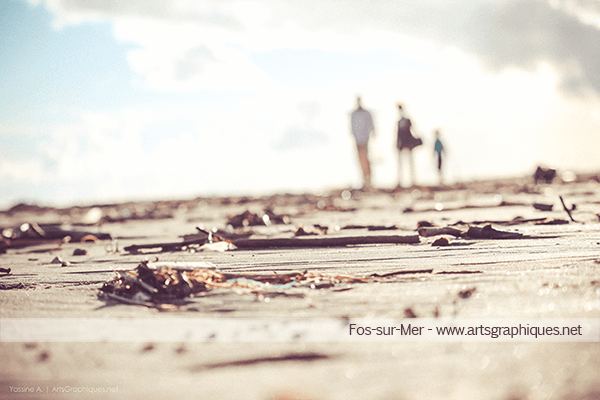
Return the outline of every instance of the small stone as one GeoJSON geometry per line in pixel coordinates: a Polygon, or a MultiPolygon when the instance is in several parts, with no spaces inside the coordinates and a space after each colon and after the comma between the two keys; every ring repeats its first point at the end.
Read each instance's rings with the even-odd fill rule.
{"type": "Polygon", "coordinates": [[[450,245],[448,238],[442,237],[437,239],[432,243],[432,246],[446,246],[450,245]]]}
{"type": "Polygon", "coordinates": [[[73,256],[83,256],[88,254],[87,250],[86,249],[76,248],[73,252],[73,256]]]}

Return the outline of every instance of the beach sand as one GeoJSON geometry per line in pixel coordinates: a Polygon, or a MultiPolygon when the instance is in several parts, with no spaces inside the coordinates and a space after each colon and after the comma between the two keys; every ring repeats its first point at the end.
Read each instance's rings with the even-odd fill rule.
{"type": "Polygon", "coordinates": [[[259,197],[216,198],[74,207],[65,210],[22,205],[0,215],[0,228],[59,223],[70,229],[107,233],[113,238],[90,243],[49,241],[21,247],[11,245],[0,257],[0,267],[12,270],[0,276],[1,360],[0,396],[7,399],[44,398],[243,399],[600,399],[600,347],[598,341],[480,340],[435,341],[431,339],[342,341],[329,340],[320,329],[332,320],[342,324],[369,318],[378,321],[394,320],[415,326],[424,320],[525,321],[570,319],[600,321],[600,175],[586,175],[571,182],[535,185],[530,178],[463,183],[445,187],[416,187],[392,190],[338,190],[320,194],[294,194],[259,197]],[[98,297],[102,285],[116,277],[114,270],[132,270],[145,259],[154,262],[208,262],[224,273],[289,273],[294,271],[326,274],[324,278],[304,286],[250,290],[222,287],[166,309],[127,304],[98,297]],[[139,253],[126,251],[127,246],[179,242],[201,229],[248,238],[292,238],[299,226],[308,231],[327,228],[327,233],[310,238],[338,238],[392,235],[414,238],[420,221],[461,230],[490,223],[497,230],[523,234],[511,240],[448,235],[420,236],[417,244],[363,244],[346,246],[240,249],[221,252],[201,250],[194,245],[182,250],[145,249],[139,253]],[[228,218],[248,211],[261,215],[268,209],[288,223],[227,229],[228,218]],[[24,319],[40,322],[39,329],[19,333],[11,329],[24,319]],[[150,320],[149,328],[132,328],[120,338],[113,329],[134,325],[133,320],[150,320]],[[300,321],[296,331],[283,334],[277,331],[285,319],[300,321]],[[196,328],[200,331],[170,340],[169,332],[196,328]],[[449,239],[449,246],[431,246],[440,236],[449,239]],[[71,321],[53,331],[48,321],[71,321]],[[539,211],[532,204],[552,205],[552,211],[539,211]],[[340,279],[342,275],[366,280],[362,282],[340,279]],[[92,324],[99,318],[108,321],[104,327],[92,324]],[[74,256],[74,249],[85,249],[86,255],[74,256]],[[569,217],[558,196],[572,212],[569,217]],[[62,336],[80,339],[61,341],[62,336]]]}

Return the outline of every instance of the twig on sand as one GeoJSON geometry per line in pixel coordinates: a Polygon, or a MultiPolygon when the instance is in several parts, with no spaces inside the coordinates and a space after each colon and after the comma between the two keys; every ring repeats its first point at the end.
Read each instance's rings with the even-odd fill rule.
{"type": "Polygon", "coordinates": [[[567,208],[565,203],[562,197],[563,196],[559,196],[559,198],[561,202],[564,209],[567,213],[572,222],[576,222],[572,216],[570,210],[567,208]]]}
{"type": "Polygon", "coordinates": [[[382,274],[374,273],[369,276],[372,277],[379,277],[379,278],[395,276],[395,275],[414,274],[426,273],[430,273],[434,270],[432,269],[425,269],[421,270],[403,270],[382,274]]]}

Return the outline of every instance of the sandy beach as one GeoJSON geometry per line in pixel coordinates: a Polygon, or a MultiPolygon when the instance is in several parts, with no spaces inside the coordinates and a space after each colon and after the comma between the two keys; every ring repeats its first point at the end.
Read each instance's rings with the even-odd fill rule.
{"type": "Polygon", "coordinates": [[[0,325],[1,397],[8,399],[132,398],[273,399],[561,399],[600,399],[600,347],[597,338],[517,339],[465,338],[397,337],[380,338],[351,336],[350,324],[389,321],[414,327],[450,321],[525,323],[582,321],[596,327],[600,318],[600,175],[589,174],[570,181],[535,185],[531,177],[463,183],[445,187],[416,187],[392,190],[339,190],[315,194],[284,194],[261,197],[214,198],[81,206],[61,210],[22,204],[0,214],[4,242],[0,256],[0,325]],[[138,295],[119,287],[118,277],[148,261],[150,266],[168,265],[188,271],[204,267],[218,275],[220,283],[189,283],[191,294],[175,300],[158,302],[133,283],[138,295]]]}

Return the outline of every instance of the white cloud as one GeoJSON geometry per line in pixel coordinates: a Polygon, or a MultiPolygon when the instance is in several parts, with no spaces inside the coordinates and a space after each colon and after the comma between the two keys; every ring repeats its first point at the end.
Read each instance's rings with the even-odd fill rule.
{"type": "Polygon", "coordinates": [[[249,61],[248,52],[265,51],[279,48],[362,49],[384,46],[387,50],[401,53],[408,50],[404,38],[416,38],[422,43],[427,41],[443,48],[452,47],[477,56],[490,67],[503,69],[509,67],[535,69],[540,62],[549,62],[570,80],[572,90],[587,85],[600,91],[600,78],[595,77],[600,65],[596,43],[600,40],[600,11],[596,3],[582,0],[508,0],[491,2],[487,0],[465,0],[449,2],[441,0],[401,1],[380,0],[376,1],[353,0],[342,3],[334,0],[305,1],[279,0],[242,1],[236,0],[174,1],[128,1],[108,2],[100,1],[46,0],[45,4],[62,24],[77,23],[88,20],[107,20],[114,24],[116,38],[140,46],[130,56],[131,68],[147,77],[149,85],[163,89],[246,88],[252,81],[264,86],[269,80],[249,61]],[[574,60],[582,70],[575,77],[569,69],[563,69],[564,60],[574,60]]]}

